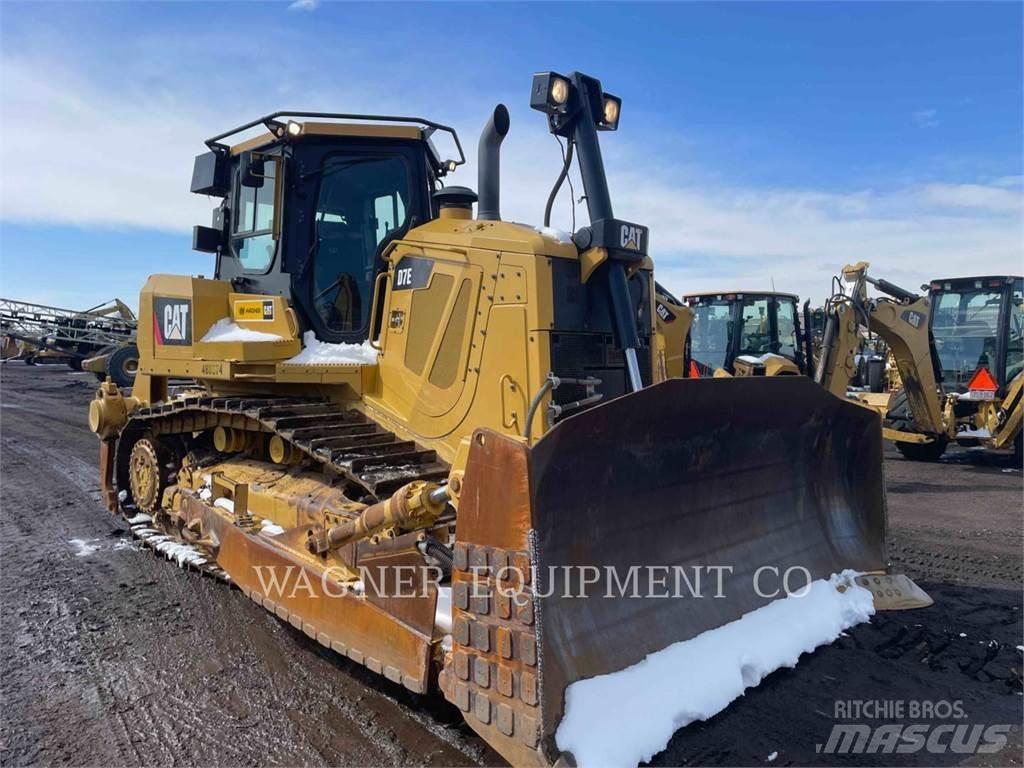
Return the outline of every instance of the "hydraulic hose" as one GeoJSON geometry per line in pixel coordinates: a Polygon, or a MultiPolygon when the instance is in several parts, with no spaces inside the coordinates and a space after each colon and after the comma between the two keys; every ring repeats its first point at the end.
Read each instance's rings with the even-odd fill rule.
{"type": "Polygon", "coordinates": [[[562,169],[548,197],[544,214],[544,226],[549,228],[553,205],[562,185],[567,177],[569,172],[574,154],[574,143],[571,136],[568,141],[568,145],[564,155],[564,160],[562,169]]]}

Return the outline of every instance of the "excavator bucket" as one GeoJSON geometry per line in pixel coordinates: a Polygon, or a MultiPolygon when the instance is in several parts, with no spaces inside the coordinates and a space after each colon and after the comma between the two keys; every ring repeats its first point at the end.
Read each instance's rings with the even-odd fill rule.
{"type": "Polygon", "coordinates": [[[608,402],[562,421],[532,448],[483,429],[474,434],[460,505],[453,594],[453,674],[442,673],[442,689],[467,715],[467,720],[515,764],[555,762],[560,756],[554,737],[564,709],[566,688],[576,681],[625,669],[657,651],[731,622],[771,601],[786,569],[803,568],[816,580],[847,569],[882,572],[886,567],[885,512],[880,421],[874,413],[835,397],[804,377],[752,378],[671,380],[608,402]],[[676,583],[683,573],[687,579],[680,593],[676,583]]]}

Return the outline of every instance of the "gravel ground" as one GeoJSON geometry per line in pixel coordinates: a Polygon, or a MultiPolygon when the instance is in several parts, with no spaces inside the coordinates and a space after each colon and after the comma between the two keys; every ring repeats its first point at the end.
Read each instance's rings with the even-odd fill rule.
{"type": "MultiPolygon", "coordinates": [[[[0,664],[0,762],[4,765],[491,765],[502,761],[463,724],[455,710],[436,697],[419,697],[327,652],[221,583],[182,571],[138,548],[98,501],[95,440],[84,424],[95,380],[58,366],[29,368],[12,362],[0,367],[0,645],[4,650],[0,664]]],[[[913,464],[891,452],[886,463],[892,560],[936,598],[936,605],[924,610],[879,615],[833,645],[804,657],[798,669],[778,671],[715,718],[680,730],[652,765],[1021,765],[1022,474],[1007,461],[956,450],[938,465],[913,464]],[[1005,746],[989,754],[927,753],[830,755],[824,747],[836,722],[1010,725],[1005,746]],[[883,700],[909,709],[917,701],[957,703],[956,716],[836,720],[848,700],[883,700]]]]}

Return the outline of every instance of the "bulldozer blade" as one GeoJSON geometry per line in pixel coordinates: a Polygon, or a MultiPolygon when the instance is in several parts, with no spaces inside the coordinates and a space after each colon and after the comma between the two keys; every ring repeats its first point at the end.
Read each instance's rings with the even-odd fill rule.
{"type": "Polygon", "coordinates": [[[454,575],[453,675],[441,679],[446,694],[467,713],[467,720],[513,764],[554,762],[560,758],[553,736],[562,717],[566,688],[576,681],[625,669],[652,653],[728,623],[790,592],[844,570],[885,572],[886,522],[880,419],[873,412],[835,397],[805,377],[670,380],[610,401],[560,422],[530,450],[521,442],[484,430],[474,433],[460,505],[454,575]],[[502,593],[504,566],[518,570],[527,560],[531,567],[519,594],[502,593]]]}

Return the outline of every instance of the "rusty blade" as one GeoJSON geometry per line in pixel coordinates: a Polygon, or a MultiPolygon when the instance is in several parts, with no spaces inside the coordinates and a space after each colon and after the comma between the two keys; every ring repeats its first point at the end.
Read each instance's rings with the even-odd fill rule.
{"type": "MultiPolygon", "coordinates": [[[[672,380],[601,405],[561,422],[530,451],[530,469],[542,690],[543,734],[550,740],[561,717],[565,687],[577,680],[626,668],[658,650],[734,620],[771,600],[754,590],[757,569],[805,567],[813,579],[849,568],[868,572],[885,567],[885,505],[879,418],[868,410],[835,397],[804,377],[672,380]],[[580,571],[561,566],[613,568],[620,582],[610,582],[605,576],[580,599],[580,571]],[[674,575],[662,584],[662,574],[678,565],[691,579],[702,573],[701,589],[685,582],[678,590],[674,575]],[[631,596],[666,592],[685,596],[662,599],[631,596]],[[635,566],[635,588],[628,581],[631,566],[635,566]]],[[[766,595],[781,586],[781,578],[763,570],[760,585],[766,595]]],[[[792,587],[796,590],[806,582],[794,576],[792,587]]]]}

